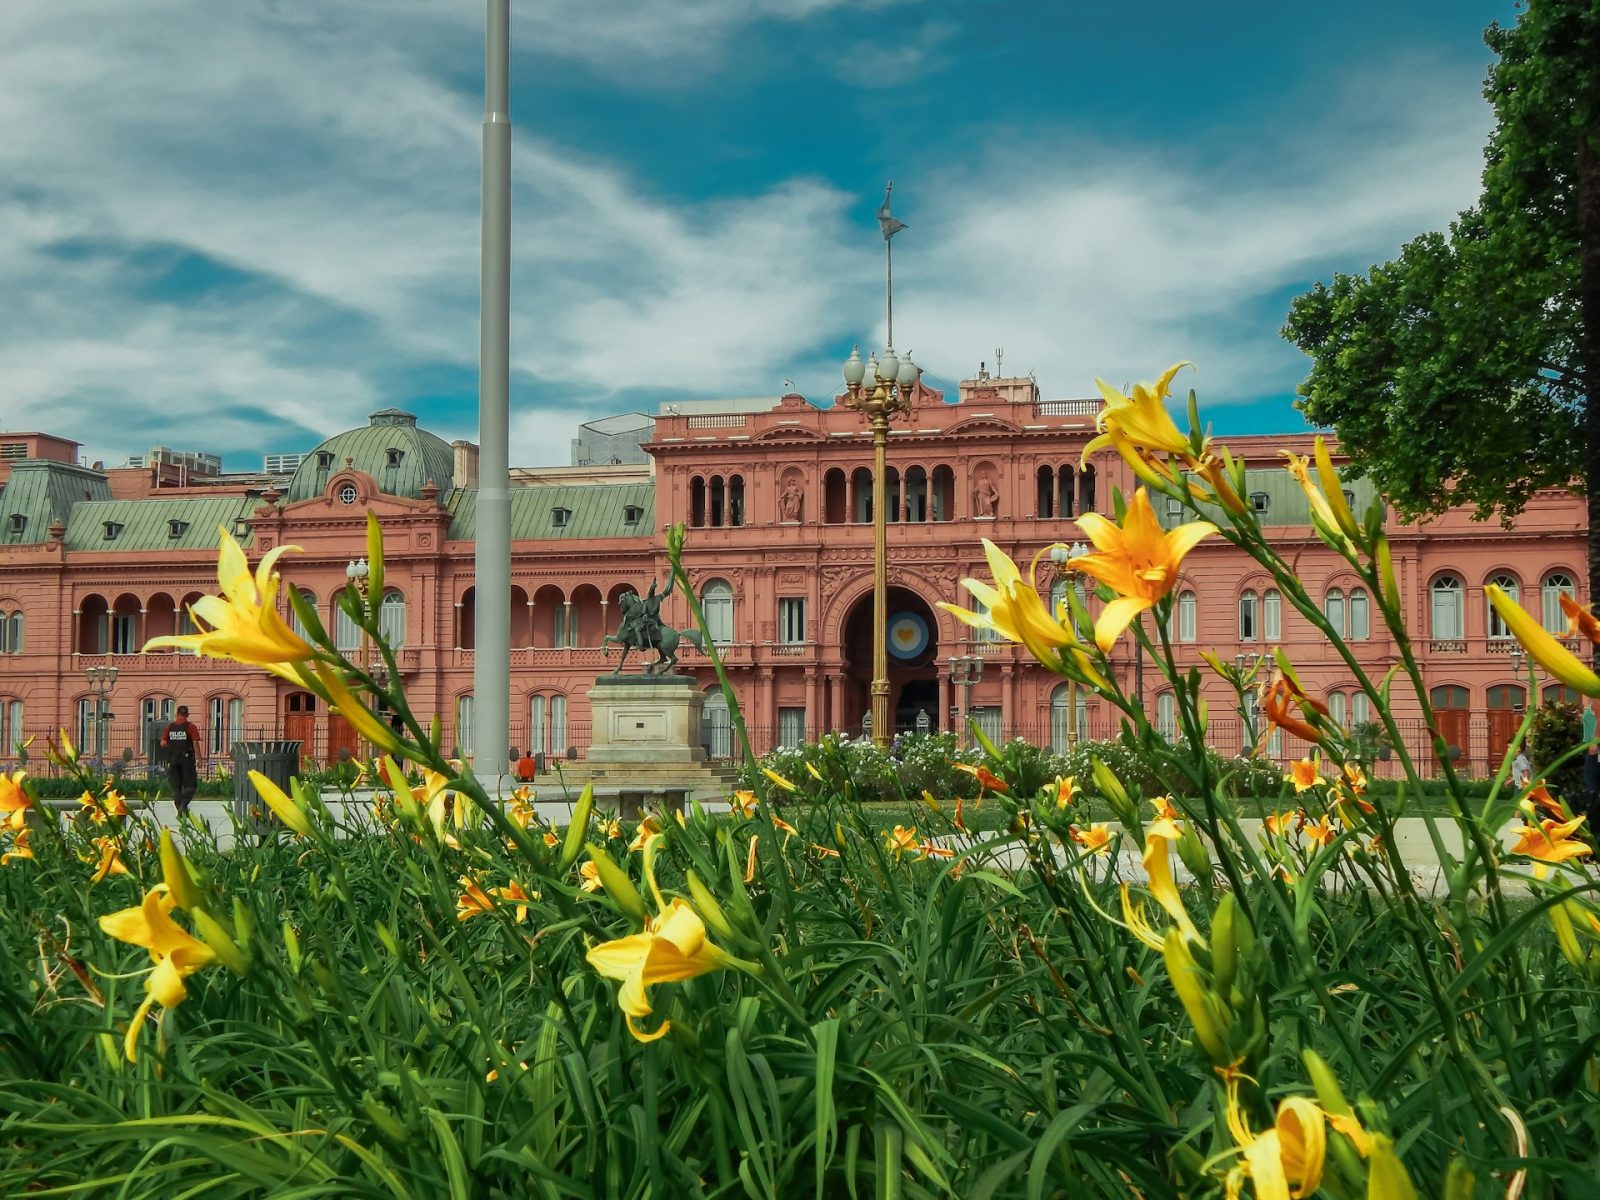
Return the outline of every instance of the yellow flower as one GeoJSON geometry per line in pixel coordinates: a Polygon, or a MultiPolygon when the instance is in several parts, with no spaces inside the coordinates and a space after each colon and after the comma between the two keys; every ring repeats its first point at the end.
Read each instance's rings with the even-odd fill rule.
{"type": "Polygon", "coordinates": [[[1543,810],[1557,821],[1566,821],[1570,815],[1566,809],[1550,795],[1545,784],[1541,783],[1529,788],[1522,801],[1543,810]]]}
{"type": "Polygon", "coordinates": [[[1317,440],[1319,473],[1323,481],[1321,486],[1311,480],[1309,473],[1309,459],[1285,449],[1279,452],[1287,461],[1286,468],[1307,497],[1314,525],[1352,556],[1356,553],[1351,537],[1356,531],[1356,526],[1329,460],[1325,471],[1322,464],[1328,455],[1320,435],[1317,440]],[[1331,477],[1335,486],[1331,492],[1324,491],[1331,477]]]}
{"type": "Polygon", "coordinates": [[[1072,839],[1084,846],[1089,853],[1102,854],[1107,853],[1112,839],[1111,831],[1103,823],[1094,823],[1086,830],[1080,830],[1074,827],[1071,832],[1072,839]]]}
{"type": "Polygon", "coordinates": [[[603,885],[600,880],[596,863],[591,860],[583,862],[580,868],[581,890],[588,892],[600,891],[603,885]]]}
{"type": "Polygon", "coordinates": [[[13,834],[12,849],[0,855],[0,866],[6,865],[13,859],[33,859],[35,856],[29,844],[32,832],[32,828],[22,828],[13,834]]]}
{"type": "Polygon", "coordinates": [[[1065,808],[1071,805],[1076,796],[1075,781],[1074,775],[1056,778],[1056,807],[1065,808]]]}
{"type": "Polygon", "coordinates": [[[547,830],[543,836],[543,840],[546,846],[553,848],[562,845],[562,839],[552,830],[547,830]]]}
{"type": "Polygon", "coordinates": [[[962,763],[952,763],[954,769],[973,776],[979,782],[981,791],[991,791],[1004,794],[1009,791],[1008,785],[1001,779],[988,770],[987,766],[962,763]]]}
{"type": "Polygon", "coordinates": [[[1069,621],[1058,620],[1041,597],[1031,577],[1025,582],[1013,560],[988,539],[983,539],[983,546],[994,584],[990,585],[969,577],[960,581],[986,611],[979,613],[942,601],[936,605],[973,628],[993,630],[1006,640],[1024,645],[1035,658],[1046,665],[1054,665],[1061,650],[1069,652],[1080,671],[1094,687],[1107,687],[1102,676],[1095,670],[1069,621]]]}
{"type": "Polygon", "coordinates": [[[619,820],[612,818],[597,823],[597,830],[603,839],[607,841],[622,838],[622,827],[619,820]]]}
{"type": "MultiPolygon", "coordinates": [[[[1600,696],[1600,677],[1563,646],[1496,584],[1485,584],[1485,593],[1494,609],[1513,635],[1533,659],[1558,681],[1588,696],[1600,696]]],[[[1573,617],[1574,629],[1582,625],[1580,618],[1573,617]]]]}
{"type": "Polygon", "coordinates": [[[1184,907],[1173,878],[1167,842],[1177,840],[1175,827],[1159,821],[1147,830],[1143,862],[1148,878],[1148,886],[1150,893],[1175,921],[1179,931],[1186,939],[1198,943],[1204,942],[1184,907]]]}
{"type": "Polygon", "coordinates": [[[1172,379],[1181,368],[1192,364],[1181,362],[1168,368],[1154,384],[1140,383],[1134,386],[1130,397],[1097,378],[1096,384],[1107,405],[1097,417],[1098,436],[1086,445],[1080,464],[1087,461],[1089,454],[1105,445],[1114,445],[1119,436],[1139,451],[1187,455],[1191,449],[1189,439],[1178,430],[1164,404],[1172,379]]]}
{"type": "Polygon", "coordinates": [[[775,813],[772,817],[772,825],[774,829],[781,829],[783,833],[783,844],[787,847],[791,838],[800,831],[775,813]]]}
{"type": "Polygon", "coordinates": [[[1361,767],[1353,763],[1346,763],[1343,767],[1345,780],[1352,794],[1359,797],[1364,794],[1368,785],[1368,779],[1361,767]]]}
{"type": "Polygon", "coordinates": [[[908,851],[915,852],[918,848],[917,830],[914,826],[908,829],[896,823],[892,832],[886,832],[884,836],[888,848],[897,855],[908,851]]]}
{"type": "Polygon", "coordinates": [[[1263,743],[1274,728],[1281,728],[1306,741],[1317,742],[1320,736],[1316,728],[1310,721],[1313,711],[1325,717],[1329,714],[1326,705],[1308,696],[1279,668],[1274,668],[1273,676],[1262,692],[1261,710],[1267,721],[1267,727],[1262,734],[1263,743]],[[1290,709],[1291,703],[1301,711],[1299,716],[1294,715],[1290,709]]]}
{"type": "Polygon", "coordinates": [[[797,786],[786,778],[769,768],[763,767],[761,772],[773,783],[787,792],[798,792],[797,786]]]}
{"type": "Polygon", "coordinates": [[[116,839],[109,837],[94,838],[94,845],[100,849],[100,857],[96,871],[91,876],[91,883],[97,883],[111,875],[121,875],[130,874],[129,870],[121,858],[120,847],[116,839]]]}
{"type": "Polygon", "coordinates": [[[467,876],[461,876],[459,880],[464,890],[457,900],[457,921],[464,921],[489,912],[495,907],[494,902],[478,883],[467,876]]]}
{"type": "Polygon", "coordinates": [[[1140,901],[1137,905],[1132,901],[1127,884],[1120,884],[1121,905],[1125,925],[1136,938],[1147,946],[1157,951],[1162,951],[1164,947],[1164,939],[1154,931],[1147,918],[1144,904],[1140,901]]]}
{"type": "Polygon", "coordinates": [[[287,795],[270,779],[258,771],[252,770],[247,773],[258,794],[265,802],[280,822],[298,836],[307,837],[311,835],[311,826],[308,818],[298,803],[287,795]]]}
{"type": "Polygon", "coordinates": [[[1150,802],[1154,811],[1154,818],[1159,821],[1170,821],[1175,823],[1181,819],[1181,814],[1174,805],[1170,796],[1153,797],[1150,802]]]}
{"type": "Polygon", "coordinates": [[[22,769],[9,776],[0,771],[0,828],[23,829],[27,812],[34,804],[21,785],[27,774],[22,769]]]}
{"type": "Polygon", "coordinates": [[[1228,1075],[1227,1094],[1227,1125],[1243,1153],[1243,1162],[1230,1173],[1229,1195],[1238,1195],[1237,1176],[1248,1176],[1253,1183],[1257,1200],[1296,1200],[1310,1196],[1320,1188],[1326,1157],[1326,1122],[1322,1109],[1308,1097],[1286,1096],[1278,1105],[1274,1127],[1257,1135],[1251,1132],[1238,1104],[1238,1072],[1228,1075]]]}
{"type": "Polygon", "coordinates": [[[601,975],[623,983],[618,998],[631,1034],[641,1042],[653,1041],[667,1033],[671,1022],[665,1020],[652,1032],[642,1031],[634,1022],[653,1013],[647,989],[656,984],[687,980],[721,968],[733,961],[726,953],[707,939],[704,922],[684,900],[675,897],[653,918],[647,919],[643,932],[594,946],[585,958],[601,975]]]}
{"type": "Polygon", "coordinates": [[[1325,846],[1331,844],[1335,837],[1336,833],[1329,818],[1325,815],[1315,821],[1307,822],[1302,830],[1303,836],[1309,841],[1325,846]]]}
{"type": "Polygon", "coordinates": [[[1265,819],[1261,823],[1273,837],[1282,837],[1289,832],[1289,826],[1293,825],[1300,814],[1295,812],[1276,812],[1267,814],[1265,819]]]}
{"type": "Polygon", "coordinates": [[[215,951],[177,925],[169,915],[175,903],[166,885],[158,884],[146,893],[140,905],[101,917],[98,924],[106,933],[120,941],[147,948],[155,965],[145,982],[147,995],[130,1022],[124,1046],[126,1056],[130,1062],[136,1060],[137,1042],[150,1007],[157,1002],[165,1009],[174,1008],[187,997],[186,978],[217,959],[215,951]]]}
{"type": "Polygon", "coordinates": [[[657,817],[653,815],[644,818],[637,827],[636,834],[629,846],[630,852],[642,850],[650,837],[661,831],[661,823],[657,817]]]}
{"type": "Polygon", "coordinates": [[[1318,772],[1318,763],[1314,757],[1293,762],[1287,778],[1293,783],[1296,794],[1301,793],[1327,781],[1318,772]]]}
{"type": "Polygon", "coordinates": [[[189,610],[197,623],[209,628],[197,634],[156,637],[145,644],[144,651],[165,646],[271,668],[312,658],[313,648],[281,619],[274,604],[280,580],[273,568],[284,551],[301,549],[295,546],[279,546],[265,554],[253,577],[244,553],[225,527],[219,526],[220,544],[218,580],[223,596],[203,596],[189,610]]]}
{"type": "Polygon", "coordinates": [[[812,849],[824,857],[840,858],[840,852],[836,849],[818,844],[813,843],[812,849]]]}
{"type": "Polygon", "coordinates": [[[1564,822],[1546,819],[1537,824],[1525,823],[1520,833],[1519,840],[1511,849],[1512,854],[1530,857],[1542,862],[1558,864],[1593,853],[1590,845],[1572,836],[1585,819],[1583,815],[1564,822]]]}
{"type": "Polygon", "coordinates": [[[1168,594],[1177,581],[1179,567],[1184,557],[1205,537],[1217,532],[1210,522],[1191,522],[1167,531],[1161,529],[1144,488],[1137,489],[1120,527],[1099,514],[1085,514],[1076,524],[1100,551],[1074,559],[1074,566],[1111,588],[1118,596],[1102,610],[1095,626],[1095,641],[1102,652],[1107,654],[1131,621],[1168,594]]]}
{"type": "Polygon", "coordinates": [[[756,813],[758,805],[757,797],[753,790],[741,789],[734,792],[729,801],[730,810],[742,817],[749,818],[756,813]]]}
{"type": "Polygon", "coordinates": [[[949,859],[954,857],[956,853],[954,849],[938,845],[930,841],[923,841],[918,848],[922,855],[932,858],[949,859]]]}

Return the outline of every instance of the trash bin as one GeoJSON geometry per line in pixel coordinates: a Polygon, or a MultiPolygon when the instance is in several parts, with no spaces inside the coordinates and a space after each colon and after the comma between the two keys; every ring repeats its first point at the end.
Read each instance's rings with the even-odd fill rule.
{"type": "Polygon", "coordinates": [[[278,824],[258,797],[248,773],[254,769],[288,793],[291,777],[299,771],[303,743],[299,740],[237,742],[231,747],[234,770],[233,795],[234,816],[240,825],[249,824],[259,833],[278,824]],[[251,809],[259,810],[263,815],[252,820],[251,809]]]}

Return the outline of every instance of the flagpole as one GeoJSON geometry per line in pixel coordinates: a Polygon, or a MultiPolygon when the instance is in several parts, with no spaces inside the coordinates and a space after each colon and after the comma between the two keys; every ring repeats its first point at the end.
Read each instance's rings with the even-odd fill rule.
{"type": "Polygon", "coordinates": [[[892,272],[892,238],[886,238],[886,297],[887,319],[887,348],[894,348],[893,325],[892,272]]]}

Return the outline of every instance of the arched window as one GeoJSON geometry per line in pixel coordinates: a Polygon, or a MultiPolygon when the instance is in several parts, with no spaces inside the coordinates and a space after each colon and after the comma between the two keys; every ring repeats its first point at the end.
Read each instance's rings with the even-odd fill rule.
{"type": "Polygon", "coordinates": [[[473,753],[473,734],[475,710],[474,697],[470,692],[457,697],[455,717],[455,734],[454,747],[459,756],[469,760],[473,753]]]}
{"type": "Polygon", "coordinates": [[[1074,468],[1069,464],[1064,464],[1057,472],[1057,489],[1058,495],[1057,516],[1061,518],[1072,518],[1075,514],[1075,477],[1074,468]]]}
{"type": "Polygon", "coordinates": [[[1157,731],[1169,741],[1176,741],[1178,730],[1175,693],[1165,690],[1157,696],[1157,731]]]}
{"type": "Polygon", "coordinates": [[[1564,595],[1571,599],[1576,599],[1576,589],[1572,577],[1565,572],[1557,571],[1546,574],[1541,589],[1541,616],[1544,629],[1554,634],[1565,634],[1568,622],[1560,603],[1560,597],[1564,595]]]}
{"type": "Polygon", "coordinates": [[[361,630],[355,621],[335,599],[333,603],[333,611],[335,638],[335,647],[342,653],[348,654],[358,651],[361,646],[361,630]]]}
{"type": "Polygon", "coordinates": [[[865,467],[855,469],[851,478],[852,508],[852,523],[872,523],[873,478],[871,470],[865,467]]]}
{"type": "MultiPolygon", "coordinates": [[[[291,605],[290,614],[291,626],[296,634],[303,639],[310,640],[310,634],[297,612],[291,605]]],[[[179,623],[179,633],[195,632],[194,623],[186,605],[183,611],[183,616],[179,623]]],[[[309,611],[315,612],[318,602],[315,592],[302,588],[299,593],[309,611]]]]}
{"type": "Polygon", "coordinates": [[[1357,727],[1370,723],[1371,718],[1369,697],[1363,692],[1358,691],[1352,693],[1350,705],[1350,719],[1352,728],[1357,727]]]}
{"type": "Polygon", "coordinates": [[[952,467],[940,464],[933,469],[931,480],[931,506],[932,520],[937,522],[954,520],[955,477],[952,467]]]}
{"type": "Polygon", "coordinates": [[[1197,596],[1193,590],[1185,590],[1178,596],[1178,641],[1185,643],[1193,643],[1197,637],[1197,596]]]}
{"type": "Polygon", "coordinates": [[[890,466],[885,469],[885,520],[892,523],[901,521],[902,509],[901,497],[902,493],[900,472],[897,468],[890,466]]]}
{"type": "Polygon", "coordinates": [[[24,705],[22,700],[11,698],[0,698],[0,758],[8,757],[16,754],[22,742],[26,740],[24,721],[24,705]]]}
{"type": "Polygon", "coordinates": [[[1329,716],[1334,723],[1341,726],[1345,724],[1347,709],[1347,698],[1344,692],[1335,691],[1329,694],[1328,699],[1329,716]]]}
{"type": "Polygon", "coordinates": [[[728,488],[728,524],[735,527],[742,526],[744,522],[745,502],[744,482],[741,475],[734,475],[730,477],[728,488]]]}
{"type": "Polygon", "coordinates": [[[211,697],[208,706],[208,719],[206,731],[211,756],[223,756],[231,754],[234,744],[244,739],[244,701],[238,697],[211,697]]]}
{"type": "Polygon", "coordinates": [[[734,639],[734,595],[730,584],[720,579],[712,579],[704,585],[701,596],[701,602],[707,626],[713,641],[719,645],[731,644],[734,639]]]}
{"type": "MultiPolygon", "coordinates": [[[[1496,640],[1508,639],[1512,637],[1511,631],[1494,607],[1486,601],[1487,613],[1487,637],[1496,640]]],[[[1496,574],[1489,582],[1501,588],[1512,603],[1520,603],[1520,590],[1518,580],[1507,574],[1496,574]]]]}
{"type": "Polygon", "coordinates": [[[1370,635],[1370,610],[1368,593],[1361,587],[1353,587],[1347,596],[1348,610],[1348,639],[1353,640],[1366,640],[1370,635]]]}
{"type": "Polygon", "coordinates": [[[904,481],[904,504],[907,521],[920,523],[931,520],[930,493],[929,478],[926,469],[920,466],[913,466],[906,471],[904,481]]]}
{"type": "Polygon", "coordinates": [[[1324,609],[1325,616],[1334,633],[1340,637],[1345,637],[1346,631],[1345,596],[1342,589],[1332,588],[1325,594],[1324,609]]]}
{"type": "Polygon", "coordinates": [[[705,480],[697,475],[690,480],[689,522],[692,527],[703,527],[706,522],[706,487],[705,480]]]}
{"type": "Polygon", "coordinates": [[[1051,519],[1055,514],[1055,481],[1053,468],[1047,465],[1038,467],[1036,482],[1036,516],[1042,519],[1051,519]]]}
{"type": "Polygon", "coordinates": [[[17,654],[23,652],[24,614],[19,610],[8,614],[0,613],[0,653],[17,654]]]}
{"type": "Polygon", "coordinates": [[[399,649],[404,645],[406,634],[406,606],[404,597],[398,590],[390,589],[384,593],[379,610],[379,625],[381,634],[385,642],[393,649],[399,649]]]}
{"type": "Polygon", "coordinates": [[[1258,599],[1255,590],[1246,590],[1240,597],[1238,604],[1239,641],[1254,641],[1259,637],[1257,605],[1258,599]]]}
{"type": "Polygon", "coordinates": [[[707,693],[702,712],[701,737],[709,759],[726,760],[732,757],[732,730],[730,713],[725,697],[718,686],[713,686],[707,693]]]}
{"type": "Polygon", "coordinates": [[[1434,640],[1458,640],[1463,638],[1463,586],[1460,579],[1451,575],[1443,575],[1435,579],[1431,587],[1431,635],[1434,640]]]}
{"type": "Polygon", "coordinates": [[[709,513],[709,524],[713,527],[720,527],[724,525],[725,521],[726,490],[724,480],[720,475],[715,475],[710,482],[709,513]]]}
{"type": "Polygon", "coordinates": [[[1542,693],[1543,701],[1547,703],[1554,702],[1575,705],[1582,705],[1582,695],[1575,689],[1569,686],[1561,684],[1550,684],[1545,686],[1542,693]]]}
{"type": "Polygon", "coordinates": [[[1066,753],[1070,747],[1087,739],[1087,699],[1083,688],[1078,689],[1075,729],[1072,710],[1072,688],[1068,683],[1057,684],[1051,694],[1051,748],[1054,753],[1066,753]]]}
{"type": "Polygon", "coordinates": [[[1085,465],[1079,475],[1078,486],[1079,500],[1078,513],[1087,513],[1095,511],[1095,493],[1096,473],[1093,465],[1085,465]]]}
{"type": "Polygon", "coordinates": [[[529,755],[550,754],[550,748],[548,740],[548,698],[540,693],[530,698],[529,755]]]}
{"type": "Polygon", "coordinates": [[[555,694],[551,699],[550,739],[553,752],[567,757],[570,746],[568,738],[568,702],[565,694],[555,694]]]}
{"type": "Polygon", "coordinates": [[[1263,636],[1265,640],[1275,642],[1281,640],[1282,610],[1281,593],[1275,588],[1267,588],[1263,594],[1263,636]]]}
{"type": "Polygon", "coordinates": [[[844,472],[838,468],[830,468],[824,476],[824,522],[831,524],[845,523],[848,511],[847,486],[844,472]]]}

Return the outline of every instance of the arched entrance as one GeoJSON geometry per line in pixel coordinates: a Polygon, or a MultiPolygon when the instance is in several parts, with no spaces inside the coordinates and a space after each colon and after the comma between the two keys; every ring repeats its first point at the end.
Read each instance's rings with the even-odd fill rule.
{"type": "MultiPolygon", "coordinates": [[[[938,626],[932,609],[918,594],[904,587],[890,586],[887,593],[889,704],[894,727],[889,734],[915,730],[919,712],[927,712],[931,730],[939,729],[938,626]]],[[[870,712],[873,665],[873,597],[870,590],[851,607],[844,623],[842,640],[845,683],[841,712],[833,715],[839,727],[853,733],[862,729],[863,718],[870,712]]]]}

